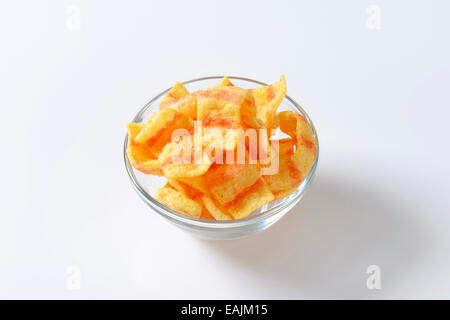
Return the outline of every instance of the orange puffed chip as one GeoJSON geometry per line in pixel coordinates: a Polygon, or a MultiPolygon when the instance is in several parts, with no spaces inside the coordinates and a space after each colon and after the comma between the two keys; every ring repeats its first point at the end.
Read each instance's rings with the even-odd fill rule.
{"type": "Polygon", "coordinates": [[[202,206],[198,202],[194,200],[189,198],[180,192],[168,186],[164,186],[158,190],[155,196],[155,199],[164,205],[176,211],[198,218],[202,215],[202,206]]]}
{"type": "Polygon", "coordinates": [[[257,118],[261,120],[265,125],[268,129],[276,127],[276,111],[281,102],[284,98],[286,94],[286,85],[285,78],[286,77],[282,76],[279,81],[271,85],[249,90],[253,96],[256,104],[257,112],[257,118]]]}

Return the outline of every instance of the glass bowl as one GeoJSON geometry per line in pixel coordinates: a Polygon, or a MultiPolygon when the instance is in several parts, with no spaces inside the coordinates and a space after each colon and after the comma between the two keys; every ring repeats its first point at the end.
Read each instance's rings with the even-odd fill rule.
{"type": "MultiPolygon", "coordinates": [[[[126,169],[133,187],[144,202],[154,211],[178,227],[196,236],[206,239],[220,240],[242,238],[262,231],[275,223],[299,202],[312,180],[317,166],[319,153],[319,146],[317,141],[317,155],[312,167],[306,177],[294,193],[284,198],[270,202],[254,212],[248,218],[228,221],[217,221],[194,218],[175,211],[158,202],[153,196],[159,188],[165,184],[167,178],[144,174],[132,167],[126,153],[128,135],[126,134],[123,151],[126,169]]],[[[136,123],[146,121],[150,115],[158,110],[158,105],[162,98],[170,89],[170,87],[156,96],[139,111],[132,121],[136,123]]],[[[190,92],[210,87],[218,84],[222,76],[210,76],[182,82],[190,92]]],[[[290,110],[302,114],[310,124],[316,139],[317,135],[314,125],[305,111],[293,99],[286,95],[279,107],[278,111],[290,110]]],[[[228,76],[235,85],[248,89],[268,85],[262,82],[240,77],[228,76]]],[[[284,134],[278,131],[275,137],[281,138],[284,134]]]]}

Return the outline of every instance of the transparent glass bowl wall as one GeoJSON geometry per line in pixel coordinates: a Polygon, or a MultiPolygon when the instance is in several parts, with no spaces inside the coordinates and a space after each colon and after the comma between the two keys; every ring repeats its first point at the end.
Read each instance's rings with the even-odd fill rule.
{"type": "MultiPolygon", "coordinates": [[[[269,227],[282,217],[299,202],[310,184],[316,169],[319,153],[319,148],[317,144],[317,154],[316,159],[309,173],[296,191],[287,197],[267,204],[254,212],[248,217],[244,219],[225,221],[213,221],[194,218],[175,211],[158,202],[152,195],[166,183],[167,178],[144,174],[132,167],[126,155],[127,135],[124,142],[123,153],[127,172],[134,188],[143,201],[155,212],[180,228],[202,238],[211,239],[232,239],[244,237],[257,233],[269,227]]],[[[156,112],[160,101],[170,88],[155,97],[140,110],[132,121],[137,123],[146,121],[152,113],[156,112]]],[[[212,76],[182,82],[190,92],[210,87],[218,84],[223,76],[212,76]]],[[[290,97],[286,96],[280,105],[278,111],[290,110],[299,113],[305,117],[310,124],[317,138],[315,128],[306,112],[290,97]]],[[[245,88],[255,88],[267,84],[255,80],[229,76],[230,80],[236,85],[245,88]]],[[[277,132],[276,138],[285,136],[281,133],[277,132]]]]}

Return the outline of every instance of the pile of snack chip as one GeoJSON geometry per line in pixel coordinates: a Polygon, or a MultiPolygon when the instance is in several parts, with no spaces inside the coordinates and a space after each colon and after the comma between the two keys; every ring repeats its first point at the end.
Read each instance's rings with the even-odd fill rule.
{"type": "Polygon", "coordinates": [[[143,173],[164,176],[168,179],[167,184],[156,192],[155,198],[164,205],[174,210],[196,218],[215,220],[228,220],[244,218],[268,202],[287,196],[296,190],[308,173],[315,160],[317,148],[317,141],[308,122],[301,115],[291,111],[276,112],[286,93],[286,83],[283,75],[280,80],[274,84],[253,89],[244,89],[232,84],[227,77],[223,78],[219,85],[191,93],[180,83],[176,83],[160,102],[159,111],[151,115],[146,123],[128,123],[128,136],[127,155],[132,166],[143,173]],[[271,137],[277,128],[290,137],[281,139],[271,137]],[[251,139],[252,134],[247,134],[253,130],[255,139],[251,139]]]}

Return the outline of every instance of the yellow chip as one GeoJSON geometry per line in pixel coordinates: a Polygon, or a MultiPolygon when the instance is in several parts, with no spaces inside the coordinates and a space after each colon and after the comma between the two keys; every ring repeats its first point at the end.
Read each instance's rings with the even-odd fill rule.
{"type": "Polygon", "coordinates": [[[285,139],[274,139],[269,141],[269,145],[270,151],[269,155],[262,160],[260,160],[261,174],[264,175],[275,175],[279,173],[280,167],[280,159],[284,154],[288,153],[292,155],[294,152],[295,140],[291,138],[285,139]]]}
{"type": "Polygon", "coordinates": [[[192,177],[182,177],[178,178],[178,180],[195,189],[204,194],[208,194],[209,192],[204,177],[204,175],[200,176],[192,177]]]}
{"type": "Polygon", "coordinates": [[[230,216],[234,219],[241,219],[250,215],[251,213],[267,203],[276,199],[263,179],[258,179],[255,183],[231,203],[225,206],[221,205],[217,202],[207,196],[203,196],[203,200],[207,208],[217,220],[227,220],[230,216]]]}
{"type": "Polygon", "coordinates": [[[298,118],[298,114],[291,111],[282,111],[277,114],[277,117],[279,122],[280,130],[295,139],[296,139],[296,131],[298,118]]]}
{"type": "Polygon", "coordinates": [[[204,204],[209,213],[216,219],[214,220],[232,220],[232,217],[224,212],[218,206],[212,199],[205,195],[202,198],[204,204]]]}
{"type": "Polygon", "coordinates": [[[162,105],[163,104],[170,101],[174,101],[189,95],[189,91],[186,89],[182,83],[176,82],[174,86],[168,91],[161,101],[162,105]]]}
{"type": "Polygon", "coordinates": [[[255,102],[252,95],[247,90],[234,86],[223,86],[200,91],[197,94],[198,120],[212,121],[215,124],[230,127],[236,127],[248,118],[256,116],[256,109],[255,102]]]}
{"type": "Polygon", "coordinates": [[[212,197],[221,205],[225,206],[232,202],[257,181],[260,177],[260,172],[259,165],[246,163],[244,164],[213,164],[210,169],[205,175],[205,182],[212,197]]]}
{"type": "Polygon", "coordinates": [[[244,124],[252,124],[256,115],[256,109],[253,98],[248,91],[234,86],[218,86],[207,90],[199,91],[197,97],[197,120],[201,121],[203,147],[208,147],[216,149],[221,148],[224,150],[233,150],[236,146],[239,136],[243,134],[242,128],[244,124]]]}
{"type": "Polygon", "coordinates": [[[150,153],[156,158],[160,153],[164,146],[171,141],[172,133],[175,129],[183,129],[190,130],[193,126],[193,121],[182,114],[169,108],[167,108],[158,112],[136,137],[136,142],[140,144],[146,144],[150,153]]]}
{"type": "Polygon", "coordinates": [[[243,135],[243,130],[239,128],[240,129],[228,129],[221,127],[208,126],[201,128],[201,133],[195,137],[201,138],[201,142],[199,142],[203,148],[207,148],[208,150],[220,152],[224,151],[233,150],[235,149],[238,141],[243,135]]]}
{"type": "Polygon", "coordinates": [[[151,159],[152,157],[150,152],[148,152],[147,148],[143,148],[135,141],[137,136],[142,130],[147,125],[144,123],[127,123],[128,137],[128,142],[127,151],[129,158],[135,160],[139,162],[145,161],[151,159]]]}
{"type": "Polygon", "coordinates": [[[157,113],[155,112],[156,113],[152,113],[149,117],[147,121],[147,125],[148,124],[156,117],[157,113]]]}
{"type": "Polygon", "coordinates": [[[278,116],[280,123],[280,130],[293,137],[296,141],[296,149],[293,155],[293,160],[304,177],[305,177],[311,168],[313,163],[314,163],[317,151],[317,140],[313,133],[312,129],[306,119],[299,114],[289,111],[279,112],[278,116]]]}
{"type": "Polygon", "coordinates": [[[297,126],[298,142],[297,140],[296,150],[293,155],[293,159],[299,169],[304,175],[305,177],[310,170],[315,160],[317,151],[317,141],[315,137],[311,137],[312,133],[311,129],[309,125],[305,125],[306,121],[304,119],[299,122],[303,122],[297,126]]]}
{"type": "Polygon", "coordinates": [[[202,208],[197,201],[191,199],[174,189],[166,186],[159,189],[155,195],[155,199],[164,205],[176,211],[195,217],[199,218],[202,213],[202,208]]]}
{"type": "Polygon", "coordinates": [[[275,199],[281,199],[290,195],[297,190],[298,187],[297,187],[277,192],[273,192],[275,199]]]}
{"type": "Polygon", "coordinates": [[[127,155],[130,162],[136,169],[142,172],[147,174],[162,175],[162,171],[158,160],[153,158],[152,154],[148,148],[144,145],[139,144],[135,141],[136,137],[140,132],[146,125],[145,123],[129,123],[127,126],[128,130],[128,134],[127,155]]]}
{"type": "Polygon", "coordinates": [[[229,76],[224,76],[221,80],[219,84],[217,85],[212,86],[206,89],[216,89],[221,87],[234,86],[230,81],[228,77],[229,76]]]}
{"type": "Polygon", "coordinates": [[[153,160],[146,161],[135,165],[135,168],[146,174],[150,174],[159,176],[163,176],[163,171],[162,171],[160,162],[156,159],[151,159],[153,160]]]}
{"type": "Polygon", "coordinates": [[[300,184],[304,178],[293,158],[294,150],[294,143],[295,143],[293,139],[283,139],[278,142],[278,172],[273,175],[267,175],[263,176],[269,187],[272,192],[276,195],[287,190],[296,189],[300,184]]]}
{"type": "Polygon", "coordinates": [[[270,135],[268,134],[268,130],[258,130],[258,160],[262,163],[260,164],[265,165],[270,162],[273,155],[271,154],[272,152],[269,137],[270,139],[270,135]]]}
{"type": "Polygon", "coordinates": [[[216,220],[216,219],[210,212],[206,207],[204,204],[203,206],[202,209],[203,207],[202,213],[200,217],[201,219],[212,220],[216,220]]]}
{"type": "Polygon", "coordinates": [[[202,200],[203,196],[200,192],[199,194],[192,198],[195,201],[201,206],[202,210],[202,212],[200,216],[200,219],[212,220],[216,220],[215,218],[209,211],[204,204],[203,199],[202,200]]]}
{"type": "Polygon", "coordinates": [[[265,204],[270,202],[274,200],[275,198],[268,186],[262,178],[256,182],[246,194],[242,196],[242,198],[232,204],[231,206],[227,207],[228,212],[235,219],[241,219],[249,216],[252,212],[256,210],[265,204]]]}
{"type": "Polygon", "coordinates": [[[228,77],[229,76],[224,76],[221,81],[219,85],[222,86],[233,86],[233,85],[230,81],[228,77]]]}
{"type": "Polygon", "coordinates": [[[231,127],[237,127],[240,123],[240,113],[241,105],[243,102],[243,97],[230,87],[217,87],[204,90],[198,92],[197,101],[197,119],[199,120],[210,121],[217,125],[222,124],[220,125],[231,127]]]}
{"type": "Polygon", "coordinates": [[[278,198],[286,196],[295,191],[306,176],[315,160],[317,148],[317,141],[309,124],[304,117],[291,111],[279,112],[278,117],[281,131],[291,136],[291,139],[284,139],[279,141],[279,170],[277,174],[264,176],[265,180],[274,194],[278,198]]]}
{"type": "Polygon", "coordinates": [[[186,141],[180,140],[182,141],[168,143],[163,149],[158,159],[159,159],[163,171],[165,176],[170,179],[179,178],[187,178],[200,176],[207,172],[211,165],[211,161],[205,153],[201,152],[198,156],[194,154],[193,143],[186,145],[186,141]]]}
{"type": "Polygon", "coordinates": [[[274,128],[276,123],[276,111],[278,107],[284,98],[286,94],[286,85],[285,78],[286,77],[282,76],[279,81],[271,85],[249,90],[253,96],[255,101],[257,117],[264,122],[266,128],[274,128]]]}
{"type": "Polygon", "coordinates": [[[176,100],[169,100],[161,102],[160,107],[159,105],[160,110],[165,108],[169,108],[179,112],[183,114],[187,117],[191,119],[196,119],[197,115],[197,94],[193,93],[176,100]]]}
{"type": "MultiPolygon", "coordinates": [[[[295,150],[295,140],[291,138],[285,138],[283,139],[279,139],[278,142],[278,147],[279,151],[278,151],[280,155],[293,154],[295,150]]],[[[273,144],[275,140],[271,140],[271,144],[273,144]]]]}
{"type": "Polygon", "coordinates": [[[169,179],[168,183],[171,187],[180,192],[189,198],[193,199],[197,196],[201,195],[201,192],[181,181],[176,179],[169,179]]]}
{"type": "Polygon", "coordinates": [[[265,124],[259,119],[255,116],[253,117],[249,117],[245,123],[245,125],[251,128],[258,129],[265,129],[265,124]]]}

